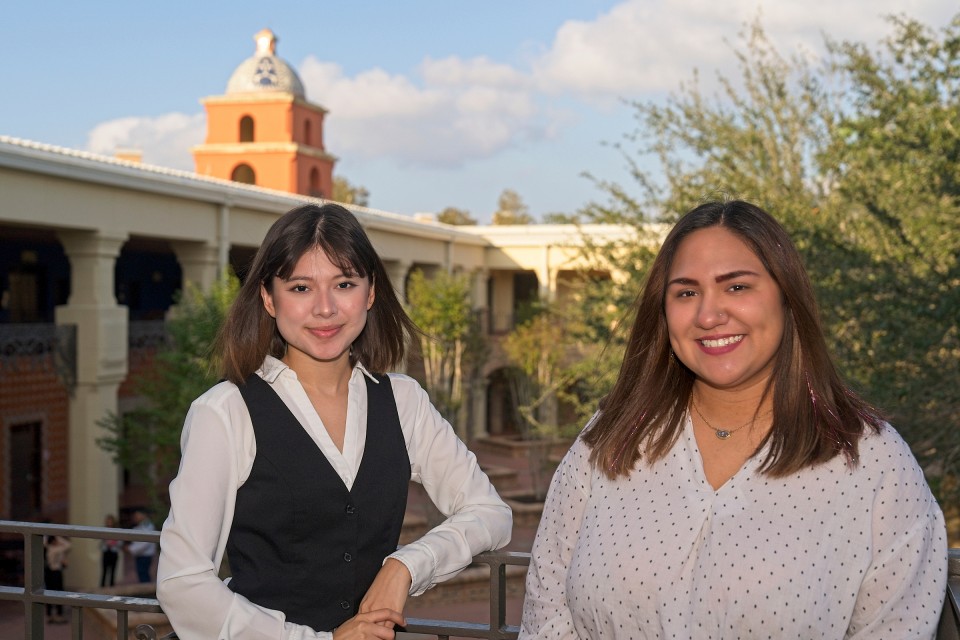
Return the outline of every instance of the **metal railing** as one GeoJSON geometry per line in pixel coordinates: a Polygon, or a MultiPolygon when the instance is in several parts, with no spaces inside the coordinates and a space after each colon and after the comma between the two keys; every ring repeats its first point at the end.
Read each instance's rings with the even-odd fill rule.
{"type": "MultiPolygon", "coordinates": [[[[129,614],[134,613],[164,613],[156,599],[87,592],[47,590],[44,583],[44,535],[58,535],[75,538],[159,542],[159,532],[140,532],[134,530],[30,523],[0,520],[0,540],[7,542],[22,540],[22,559],[23,587],[0,584],[0,600],[11,600],[23,603],[25,614],[25,640],[44,640],[44,609],[47,604],[61,605],[70,610],[71,637],[80,640],[83,636],[83,609],[115,610],[117,617],[117,639],[125,640],[129,637],[129,614]]],[[[408,618],[406,632],[433,635],[442,640],[452,636],[496,640],[511,640],[517,637],[519,628],[506,624],[506,572],[508,566],[525,566],[529,564],[530,554],[515,552],[488,552],[475,557],[475,563],[489,565],[490,624],[408,618]]],[[[936,640],[960,640],[960,547],[949,550],[948,586],[936,640]]],[[[134,631],[137,640],[176,640],[175,634],[171,633],[161,637],[150,624],[139,624],[134,631]]]]}
{"type": "MultiPolygon", "coordinates": [[[[117,616],[116,631],[118,640],[125,640],[130,636],[130,613],[144,613],[163,614],[162,609],[156,599],[103,593],[47,590],[44,581],[44,536],[51,535],[85,539],[159,542],[159,532],[142,532],[129,529],[43,524],[0,520],[0,536],[7,544],[6,554],[16,556],[22,548],[22,562],[23,586],[0,584],[0,600],[20,601],[24,605],[25,640],[44,640],[44,612],[46,605],[61,605],[70,612],[71,638],[83,638],[83,613],[85,609],[115,610],[117,616]]],[[[518,627],[506,624],[507,566],[528,566],[530,557],[529,553],[511,552],[487,552],[476,557],[473,562],[489,566],[490,624],[426,619],[407,618],[406,632],[433,635],[442,640],[452,636],[496,640],[514,640],[518,634],[518,627]]],[[[149,624],[138,624],[134,631],[137,640],[161,640],[155,628],[149,624]]],[[[176,640],[173,633],[163,636],[163,640],[176,640]]]]}

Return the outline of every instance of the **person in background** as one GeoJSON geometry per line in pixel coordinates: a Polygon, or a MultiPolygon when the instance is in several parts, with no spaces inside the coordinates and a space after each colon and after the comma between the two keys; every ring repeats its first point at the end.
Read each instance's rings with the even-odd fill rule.
{"type": "Polygon", "coordinates": [[[457,574],[480,552],[503,547],[510,539],[512,516],[471,453],[413,378],[388,371],[404,362],[406,343],[417,331],[401,306],[383,264],[355,216],[340,205],[302,206],[280,217],[269,229],[223,326],[217,343],[225,380],[194,401],[184,423],[181,466],[170,487],[171,509],[162,531],[157,596],[181,640],[289,640],[394,638],[407,598],[457,574]],[[415,542],[397,549],[410,479],[421,484],[446,519],[415,542]],[[217,576],[226,553],[232,576],[226,583],[217,576]]]}
{"type": "MultiPolygon", "coordinates": [[[[156,543],[147,541],[134,541],[127,543],[127,549],[134,559],[137,576],[140,583],[149,583],[152,579],[151,568],[156,551],[156,543]]],[[[145,511],[139,509],[133,512],[134,525],[132,529],[146,532],[155,531],[155,526],[145,511]]]]}
{"type": "Polygon", "coordinates": [[[616,383],[554,474],[532,550],[519,638],[828,638],[934,638],[948,577],[944,518],[909,447],[881,415],[841,381],[824,341],[812,286],[797,251],[782,226],[763,209],[743,201],[705,203],[681,217],[665,239],[636,303],[636,316],[616,383]]]}
{"type": "MultiPolygon", "coordinates": [[[[71,542],[67,537],[56,535],[44,537],[45,556],[44,577],[46,589],[64,591],[64,570],[67,566],[68,554],[71,547],[71,542]]],[[[63,613],[63,606],[59,604],[46,604],[47,621],[56,624],[68,622],[63,613]]]]}
{"type": "MultiPolygon", "coordinates": [[[[122,545],[119,540],[109,539],[103,539],[100,543],[102,558],[102,567],[100,585],[101,587],[114,586],[115,582],[115,576],[118,558],[122,545]]],[[[104,527],[109,528],[116,528],[117,524],[116,517],[109,513],[105,518],[104,527]]]]}

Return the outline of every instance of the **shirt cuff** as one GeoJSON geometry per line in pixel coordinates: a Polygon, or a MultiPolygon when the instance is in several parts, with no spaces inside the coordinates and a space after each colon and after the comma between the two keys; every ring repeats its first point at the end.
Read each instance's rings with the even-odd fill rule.
{"type": "Polygon", "coordinates": [[[427,545],[417,541],[404,546],[387,557],[396,559],[406,566],[411,576],[410,596],[419,596],[434,585],[433,580],[436,573],[437,560],[432,550],[427,545]]]}

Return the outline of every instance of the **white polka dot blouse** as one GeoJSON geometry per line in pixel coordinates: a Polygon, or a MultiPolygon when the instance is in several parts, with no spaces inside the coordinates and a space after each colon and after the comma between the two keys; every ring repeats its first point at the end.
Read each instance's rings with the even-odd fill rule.
{"type": "Polygon", "coordinates": [[[588,463],[589,450],[579,438],[564,459],[553,478],[534,545],[527,580],[520,638],[743,639],[762,638],[934,638],[948,576],[944,518],[910,449],[891,426],[863,438],[859,464],[851,467],[843,456],[783,479],[759,474],[760,456],[752,458],[717,491],[707,483],[689,417],[683,433],[668,456],[650,465],[641,461],[630,475],[612,481],[588,463]]]}

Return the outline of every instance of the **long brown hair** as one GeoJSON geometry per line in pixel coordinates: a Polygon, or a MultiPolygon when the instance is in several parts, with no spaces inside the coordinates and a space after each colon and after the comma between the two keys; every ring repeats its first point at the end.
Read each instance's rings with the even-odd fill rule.
{"type": "Polygon", "coordinates": [[[822,332],[814,291],[798,252],[783,227],[764,209],[743,201],[704,203],[681,217],[665,239],[635,304],[636,315],[617,380],[583,439],[591,448],[590,461],[612,478],[628,474],[643,455],[653,462],[665,456],[680,436],[696,376],[677,359],[672,357],[664,307],[667,278],[679,245],[691,232],[718,225],[737,235],[752,249],[779,287],[785,308],[784,332],[765,394],[773,393],[773,426],[757,450],[771,444],[760,469],[773,476],[784,476],[844,454],[852,463],[858,459],[858,441],[866,429],[879,430],[884,419],[842,382],[831,359],[822,332]]]}
{"type": "Polygon", "coordinates": [[[274,277],[287,278],[302,255],[315,248],[320,248],[339,269],[367,279],[375,289],[375,300],[368,313],[365,327],[352,345],[351,365],[359,361],[372,372],[383,373],[403,361],[407,337],[415,335],[418,331],[399,301],[381,260],[356,217],[344,207],[334,204],[320,206],[309,204],[291,210],[275,221],[268,231],[254,258],[249,271],[218,335],[215,348],[221,359],[222,375],[236,384],[243,384],[249,375],[258,369],[267,355],[279,358],[284,355],[287,345],[277,328],[275,319],[266,312],[261,297],[260,286],[272,291],[274,277]]]}

